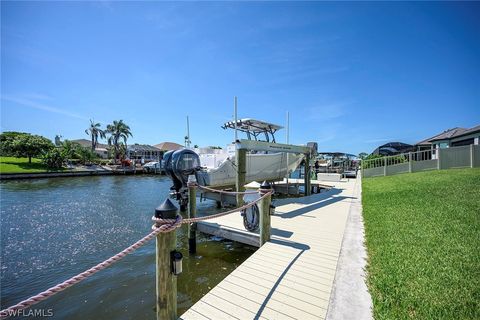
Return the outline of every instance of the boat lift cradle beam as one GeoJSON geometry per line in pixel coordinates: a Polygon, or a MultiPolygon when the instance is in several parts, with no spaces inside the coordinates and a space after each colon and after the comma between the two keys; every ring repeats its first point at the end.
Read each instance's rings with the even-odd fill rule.
{"type": "MultiPolygon", "coordinates": [[[[236,162],[237,166],[236,187],[237,192],[241,192],[246,191],[244,187],[246,180],[246,154],[247,150],[254,151],[281,152],[303,154],[305,155],[305,172],[304,177],[305,195],[307,196],[311,194],[310,179],[310,173],[309,166],[311,149],[306,146],[300,146],[288,144],[274,143],[259,141],[241,139],[236,142],[236,162]]],[[[243,202],[243,196],[237,196],[237,205],[240,206],[243,202]]]]}

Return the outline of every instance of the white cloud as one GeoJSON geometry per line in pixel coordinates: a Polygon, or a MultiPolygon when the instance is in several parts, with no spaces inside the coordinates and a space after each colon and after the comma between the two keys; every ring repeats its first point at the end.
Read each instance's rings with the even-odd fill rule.
{"type": "Polygon", "coordinates": [[[51,100],[50,96],[35,94],[29,94],[24,97],[20,96],[2,95],[1,99],[5,101],[13,102],[15,104],[33,108],[53,113],[64,115],[69,117],[76,118],[84,120],[90,120],[87,117],[65,110],[34,101],[31,97],[35,96],[41,100],[51,100]]]}

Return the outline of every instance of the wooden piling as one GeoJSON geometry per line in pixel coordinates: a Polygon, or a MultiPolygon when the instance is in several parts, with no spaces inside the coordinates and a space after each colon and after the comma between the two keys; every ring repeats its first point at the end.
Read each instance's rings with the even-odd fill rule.
{"type": "MultiPolygon", "coordinates": [[[[193,182],[189,182],[188,186],[189,192],[189,196],[188,217],[191,218],[195,218],[196,214],[196,186],[194,182],[192,181],[193,182]]],[[[196,253],[196,227],[197,229],[196,223],[192,223],[188,225],[189,243],[189,253],[194,254],[196,253]]]]}
{"type": "Polygon", "coordinates": [[[306,155],[305,153],[305,157],[304,176],[304,180],[305,196],[307,196],[311,195],[311,191],[310,172],[310,155],[308,152],[306,155]]]}
{"type": "MultiPolygon", "coordinates": [[[[259,220],[260,228],[260,247],[265,243],[270,240],[271,234],[271,219],[270,212],[271,198],[271,194],[259,201],[260,221],[259,220]]],[[[260,187],[259,192],[261,197],[266,193],[271,191],[271,189],[261,189],[260,187]]]]}
{"type": "MultiPolygon", "coordinates": [[[[236,164],[237,168],[236,185],[236,190],[237,192],[241,192],[245,191],[246,177],[246,163],[247,159],[246,158],[246,154],[247,150],[245,149],[238,149],[237,147],[236,154],[236,164]]],[[[243,200],[243,195],[237,195],[237,206],[239,206],[243,205],[244,201],[243,200]]]]}
{"type": "MultiPolygon", "coordinates": [[[[160,233],[156,236],[156,316],[157,320],[172,320],[177,319],[177,278],[172,272],[171,252],[176,248],[176,231],[170,231],[172,232],[160,233]]],[[[178,211],[168,198],[161,206],[156,209],[155,214],[156,217],[166,219],[175,219],[178,211]]]]}
{"type": "Polygon", "coordinates": [[[172,319],[177,319],[177,281],[176,276],[173,275],[171,271],[171,261],[170,253],[175,249],[176,243],[176,231],[165,233],[160,233],[156,238],[156,292],[157,294],[156,309],[157,320],[172,319]]]}

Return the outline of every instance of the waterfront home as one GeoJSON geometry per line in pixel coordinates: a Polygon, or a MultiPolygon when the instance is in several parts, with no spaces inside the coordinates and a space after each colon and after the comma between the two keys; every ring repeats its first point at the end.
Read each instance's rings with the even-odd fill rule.
{"type": "Polygon", "coordinates": [[[145,162],[154,161],[160,161],[163,155],[163,151],[153,146],[144,144],[134,144],[132,145],[128,145],[126,153],[126,158],[133,160],[142,160],[142,158],[145,162]]]}
{"type": "Polygon", "coordinates": [[[469,145],[473,144],[478,146],[480,143],[480,124],[474,127],[469,129],[457,127],[448,130],[419,142],[415,145],[418,151],[423,150],[430,149],[445,148],[457,146],[469,145]]]}
{"type": "Polygon", "coordinates": [[[390,156],[409,152],[414,150],[414,146],[400,142],[389,142],[376,148],[372,153],[373,154],[385,156],[390,156]]]}

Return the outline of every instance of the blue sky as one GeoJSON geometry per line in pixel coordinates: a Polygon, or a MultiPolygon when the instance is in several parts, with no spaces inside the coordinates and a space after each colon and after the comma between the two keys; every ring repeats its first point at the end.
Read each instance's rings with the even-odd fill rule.
{"type": "MultiPolygon", "coordinates": [[[[480,123],[480,3],[426,3],[240,2],[189,3],[127,2],[1,2],[1,130],[30,132],[52,138],[58,133],[67,139],[88,138],[84,132],[92,118],[105,124],[122,118],[130,126],[134,136],[129,142],[156,144],[163,141],[184,142],[186,115],[190,116],[191,143],[201,145],[224,145],[232,141],[233,133],[222,130],[219,125],[232,118],[234,95],[238,96],[239,117],[251,117],[285,125],[286,111],[290,111],[290,142],[298,144],[316,140],[323,151],[370,152],[378,145],[389,141],[416,142],[451,127],[472,127],[480,123]]],[[[285,132],[279,131],[277,139],[284,142],[285,132]]]]}

